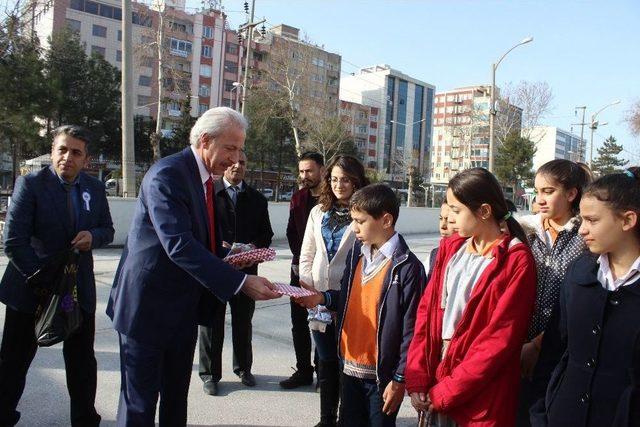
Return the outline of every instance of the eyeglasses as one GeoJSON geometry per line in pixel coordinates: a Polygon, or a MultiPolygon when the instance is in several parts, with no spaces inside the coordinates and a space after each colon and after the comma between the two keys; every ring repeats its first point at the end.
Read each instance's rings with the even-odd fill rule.
{"type": "Polygon", "coordinates": [[[344,184],[349,184],[351,183],[351,179],[347,177],[333,177],[333,175],[330,179],[330,182],[333,184],[341,183],[344,184]]]}

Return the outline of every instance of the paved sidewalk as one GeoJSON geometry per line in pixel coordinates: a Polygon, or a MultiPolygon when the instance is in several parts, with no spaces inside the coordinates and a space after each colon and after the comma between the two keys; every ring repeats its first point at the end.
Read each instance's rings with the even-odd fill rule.
{"type": "MultiPolygon", "coordinates": [[[[202,383],[197,374],[197,348],[193,367],[189,397],[189,413],[188,422],[191,426],[313,426],[319,421],[319,396],[312,386],[290,391],[280,389],[278,382],[291,374],[295,361],[291,340],[289,299],[282,299],[257,303],[253,323],[254,373],[259,384],[254,388],[244,387],[233,373],[231,363],[231,338],[229,309],[227,313],[225,345],[223,356],[223,376],[220,385],[220,395],[215,397],[205,395],[202,391],[202,383]]],[[[94,252],[98,304],[97,308],[95,349],[98,366],[98,385],[96,406],[103,419],[102,426],[114,426],[115,422],[120,383],[119,360],[117,336],[105,312],[108,295],[120,255],[121,249],[103,249],[94,252]]],[[[22,416],[19,426],[69,426],[69,404],[61,345],[52,347],[39,349],[29,372],[25,391],[19,406],[22,416]]],[[[291,255],[285,242],[278,242],[273,246],[278,254],[275,261],[260,266],[260,274],[274,281],[288,281],[291,255]]],[[[429,252],[438,242],[437,234],[407,236],[408,244],[421,260],[425,260],[429,252]]],[[[406,397],[398,419],[398,426],[414,426],[418,420],[406,397]]],[[[0,275],[4,272],[8,259],[0,255],[0,275]]],[[[0,306],[0,324],[4,325],[5,308],[0,306]]]]}

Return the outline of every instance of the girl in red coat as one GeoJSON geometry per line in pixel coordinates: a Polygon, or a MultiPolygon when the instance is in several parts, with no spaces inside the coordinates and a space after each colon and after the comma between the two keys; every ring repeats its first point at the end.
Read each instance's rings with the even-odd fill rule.
{"type": "Polygon", "coordinates": [[[534,261],[522,229],[509,212],[500,185],[491,173],[479,167],[458,173],[449,183],[447,202],[450,208],[449,221],[459,232],[442,241],[432,276],[419,305],[413,341],[410,346],[405,377],[412,404],[419,411],[431,411],[435,426],[514,426],[520,378],[520,353],[531,317],[536,291],[536,277],[534,261]],[[501,225],[509,232],[502,234],[501,225]]]}

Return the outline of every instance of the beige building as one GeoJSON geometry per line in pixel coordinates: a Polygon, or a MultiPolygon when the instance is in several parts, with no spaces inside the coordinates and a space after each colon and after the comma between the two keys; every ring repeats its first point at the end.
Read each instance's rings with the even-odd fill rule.
{"type": "Polygon", "coordinates": [[[377,153],[376,149],[377,145],[379,112],[379,108],[341,100],[340,105],[339,114],[341,118],[346,125],[357,149],[358,155],[366,169],[376,170],[377,164],[377,153]]]}
{"type": "MultiPolygon", "coordinates": [[[[470,86],[439,93],[435,95],[434,116],[434,136],[431,148],[431,183],[438,184],[446,184],[454,175],[460,171],[474,167],[488,167],[489,159],[489,124],[490,86],[470,86]]],[[[522,116],[522,109],[512,105],[500,106],[498,114],[508,117],[508,125],[515,131],[520,132],[522,116]]],[[[496,129],[496,135],[501,132],[496,129]]]]}
{"type": "Polygon", "coordinates": [[[545,163],[555,159],[565,159],[578,162],[585,162],[586,140],[582,139],[577,135],[552,126],[538,126],[527,130],[528,137],[536,143],[536,151],[533,161],[533,169],[536,170],[545,163]]]}

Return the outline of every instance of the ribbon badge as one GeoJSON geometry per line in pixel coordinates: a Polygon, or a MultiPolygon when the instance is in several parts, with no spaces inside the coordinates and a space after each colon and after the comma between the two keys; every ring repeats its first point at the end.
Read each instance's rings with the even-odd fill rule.
{"type": "Polygon", "coordinates": [[[90,203],[91,197],[88,191],[85,191],[82,193],[82,197],[85,203],[85,209],[86,211],[90,211],[90,203]]]}

